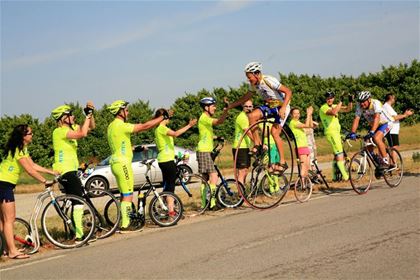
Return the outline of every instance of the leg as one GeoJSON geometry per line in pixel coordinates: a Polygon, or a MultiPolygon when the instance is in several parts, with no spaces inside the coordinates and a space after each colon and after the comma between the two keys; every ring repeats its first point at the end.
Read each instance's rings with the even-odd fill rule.
{"type": "MultiPolygon", "coordinates": [[[[248,114],[249,123],[249,126],[251,126],[261,119],[263,115],[260,109],[256,108],[258,109],[254,109],[251,113],[248,114]]],[[[261,141],[256,125],[254,130],[253,128],[251,132],[252,133],[253,139],[254,144],[257,146],[257,145],[261,145],[261,141]]]]}
{"type": "Polygon", "coordinates": [[[29,256],[18,251],[14,243],[14,238],[13,227],[15,220],[16,213],[15,210],[15,201],[8,202],[2,201],[4,202],[0,202],[0,206],[1,210],[3,225],[3,233],[6,240],[6,244],[8,249],[8,258],[28,258],[29,256]]]}
{"type": "Polygon", "coordinates": [[[116,179],[117,183],[121,196],[121,228],[127,228],[130,223],[130,219],[129,215],[132,211],[133,192],[134,184],[132,172],[131,164],[121,163],[116,163],[111,165],[111,170],[116,179]]]}
{"type": "Polygon", "coordinates": [[[283,142],[280,136],[280,135],[282,131],[282,127],[279,125],[281,124],[274,124],[272,127],[271,132],[276,144],[280,157],[280,164],[283,165],[285,164],[285,158],[283,146],[283,142]]]}

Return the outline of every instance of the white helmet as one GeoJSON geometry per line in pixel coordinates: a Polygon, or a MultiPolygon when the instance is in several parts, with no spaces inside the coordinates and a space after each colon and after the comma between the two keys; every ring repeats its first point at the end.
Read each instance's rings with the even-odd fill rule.
{"type": "Polygon", "coordinates": [[[252,62],[248,63],[245,67],[244,71],[246,72],[244,73],[250,73],[261,72],[262,68],[262,64],[259,62],[252,62]]]}
{"type": "Polygon", "coordinates": [[[368,91],[362,91],[358,93],[358,100],[359,102],[363,102],[370,98],[371,97],[371,93],[368,91]]]}

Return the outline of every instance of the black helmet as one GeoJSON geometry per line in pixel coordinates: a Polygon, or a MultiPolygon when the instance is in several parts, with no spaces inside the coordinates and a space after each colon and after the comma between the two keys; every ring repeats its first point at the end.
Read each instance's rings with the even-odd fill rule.
{"type": "Polygon", "coordinates": [[[334,92],[330,91],[327,91],[324,95],[327,100],[335,97],[335,96],[334,92]]]}

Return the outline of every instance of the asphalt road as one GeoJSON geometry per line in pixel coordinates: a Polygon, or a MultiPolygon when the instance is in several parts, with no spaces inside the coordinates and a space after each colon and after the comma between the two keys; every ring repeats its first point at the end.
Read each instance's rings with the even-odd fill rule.
{"type": "Polygon", "coordinates": [[[277,279],[281,278],[324,279],[420,279],[420,178],[412,176],[404,179],[402,185],[395,189],[391,189],[377,182],[367,195],[358,196],[352,190],[329,195],[317,194],[307,203],[286,203],[272,210],[258,211],[248,209],[220,212],[204,217],[186,219],[176,227],[164,229],[147,228],[144,232],[115,236],[76,250],[54,250],[33,256],[28,260],[1,262],[0,279],[190,279],[277,279]]]}

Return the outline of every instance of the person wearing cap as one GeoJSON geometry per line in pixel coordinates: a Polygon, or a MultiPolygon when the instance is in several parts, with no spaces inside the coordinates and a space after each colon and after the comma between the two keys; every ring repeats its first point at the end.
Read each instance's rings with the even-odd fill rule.
{"type": "MultiPolygon", "coordinates": [[[[244,95],[235,101],[228,105],[228,109],[236,107],[248,100],[257,92],[263,99],[265,103],[264,105],[258,107],[248,114],[249,122],[250,126],[262,119],[264,114],[268,118],[274,118],[275,123],[271,129],[271,133],[275,141],[280,157],[280,164],[273,164],[272,168],[278,173],[283,173],[288,167],[287,163],[285,159],[283,144],[280,134],[290,112],[290,103],[292,96],[292,91],[273,76],[262,74],[262,64],[258,62],[250,62],[245,67],[244,72],[250,84],[250,90],[244,95]]],[[[258,153],[262,150],[262,143],[257,129],[252,131],[252,137],[255,145],[252,151],[258,153]]]]}
{"type": "MultiPolygon", "coordinates": [[[[199,140],[196,152],[199,170],[200,173],[208,180],[212,193],[210,208],[214,208],[216,206],[215,195],[216,185],[218,177],[211,154],[214,147],[214,141],[213,143],[214,136],[213,127],[222,124],[228,116],[228,111],[225,107],[221,116],[217,119],[213,117],[216,110],[216,100],[212,97],[206,97],[201,99],[199,103],[203,111],[198,121],[199,136],[199,140]]],[[[201,203],[204,208],[206,204],[206,200],[205,185],[202,184],[200,189],[201,193],[201,203]]]]}
{"type": "MultiPolygon", "coordinates": [[[[94,105],[89,101],[84,109],[86,117],[82,126],[77,125],[71,107],[67,105],[63,105],[56,108],[51,112],[53,119],[55,119],[58,127],[53,132],[53,142],[54,158],[53,169],[61,172],[60,183],[64,188],[66,194],[70,194],[82,197],[82,183],[80,179],[77,175],[79,164],[77,153],[77,149],[78,145],[77,140],[81,139],[87,136],[89,131],[90,130],[95,128],[95,122],[93,114],[94,110],[94,105]]],[[[74,208],[73,214],[76,230],[75,243],[83,239],[83,224],[82,226],[83,209],[83,205],[75,205],[74,208]]]]}
{"type": "Polygon", "coordinates": [[[347,113],[352,111],[353,105],[353,98],[350,94],[349,98],[349,102],[348,106],[344,106],[341,100],[338,104],[334,104],[335,96],[334,92],[328,90],[325,94],[325,99],[326,103],[322,105],[319,111],[319,115],[324,129],[324,134],[327,140],[330,144],[333,151],[334,157],[332,166],[333,168],[333,181],[336,181],[336,166],[340,170],[343,180],[346,181],[349,179],[349,175],[345,167],[343,148],[341,138],[341,127],[338,116],[339,113],[347,113]]]}
{"type": "Polygon", "coordinates": [[[165,119],[169,119],[170,115],[172,115],[172,111],[167,111],[162,115],[144,123],[133,124],[127,122],[129,113],[128,106],[129,103],[123,100],[117,100],[107,107],[110,112],[116,118],[108,125],[107,136],[108,142],[112,154],[110,160],[111,170],[116,179],[120,194],[121,194],[121,225],[120,232],[123,233],[133,232],[141,230],[131,224],[129,214],[132,210],[132,205],[134,186],[134,182],[132,166],[133,151],[130,137],[132,133],[137,133],[148,130],[156,126],[165,119]]]}

